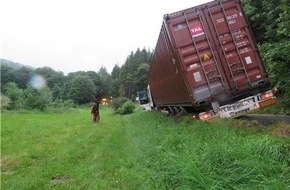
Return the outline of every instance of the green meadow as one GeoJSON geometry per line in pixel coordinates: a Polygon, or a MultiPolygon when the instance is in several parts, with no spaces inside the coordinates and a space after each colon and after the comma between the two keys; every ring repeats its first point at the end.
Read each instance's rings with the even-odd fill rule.
{"type": "Polygon", "coordinates": [[[76,109],[69,113],[1,113],[1,189],[20,189],[127,189],[227,189],[290,189],[290,140],[289,136],[290,126],[286,124],[280,123],[270,126],[263,126],[256,122],[230,119],[208,122],[195,121],[188,117],[174,118],[155,112],[136,111],[129,115],[117,115],[109,108],[101,107],[101,122],[96,124],[91,122],[90,108],[82,108],[76,109]]]}

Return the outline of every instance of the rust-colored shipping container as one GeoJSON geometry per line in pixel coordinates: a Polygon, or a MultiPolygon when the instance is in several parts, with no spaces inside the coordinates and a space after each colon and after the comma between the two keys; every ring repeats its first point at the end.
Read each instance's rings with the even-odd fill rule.
{"type": "Polygon", "coordinates": [[[148,78],[151,94],[155,105],[160,108],[171,107],[176,106],[191,110],[204,105],[209,105],[213,102],[217,102],[221,106],[264,91],[269,87],[269,81],[265,69],[264,64],[259,54],[251,29],[239,0],[218,0],[170,14],[165,15],[163,21],[161,30],[153,56],[149,73],[148,78]]]}

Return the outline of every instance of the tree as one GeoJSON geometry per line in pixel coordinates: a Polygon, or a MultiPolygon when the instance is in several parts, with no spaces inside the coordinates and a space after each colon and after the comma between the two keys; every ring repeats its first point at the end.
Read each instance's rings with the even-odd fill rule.
{"type": "Polygon", "coordinates": [[[108,96],[110,96],[112,84],[111,83],[111,78],[109,73],[108,73],[106,68],[105,67],[101,67],[98,73],[99,77],[100,75],[101,81],[101,90],[98,98],[108,98],[108,96]]]}
{"type": "Polygon", "coordinates": [[[149,71],[150,65],[145,63],[142,63],[138,68],[136,74],[136,86],[138,90],[143,90],[147,89],[148,82],[147,80],[147,76],[149,71]]]}
{"type": "Polygon", "coordinates": [[[11,109],[19,109],[23,107],[23,90],[19,88],[15,82],[9,82],[5,85],[4,86],[4,93],[10,100],[10,102],[8,108],[11,109]]]}
{"type": "Polygon", "coordinates": [[[87,73],[83,71],[80,71],[76,72],[72,72],[70,73],[65,77],[63,85],[61,87],[60,99],[66,100],[71,99],[70,92],[70,91],[72,84],[73,79],[79,76],[88,76],[85,74],[87,73]]]}
{"type": "Polygon", "coordinates": [[[16,72],[13,73],[14,77],[14,81],[18,86],[19,88],[24,89],[25,89],[28,84],[30,80],[33,75],[33,70],[26,67],[22,67],[19,69],[14,71],[16,72]]]}
{"type": "Polygon", "coordinates": [[[121,68],[117,65],[116,64],[112,70],[111,75],[112,80],[113,79],[118,79],[120,75],[120,72],[121,68]]]}
{"type": "Polygon", "coordinates": [[[1,65],[1,91],[3,91],[3,85],[4,87],[7,83],[11,82],[15,82],[14,78],[14,74],[13,74],[15,71],[15,69],[9,66],[2,64],[1,65]]]}
{"type": "Polygon", "coordinates": [[[1,109],[4,108],[5,109],[9,108],[9,105],[11,102],[10,98],[1,93],[1,109]]]}
{"type": "Polygon", "coordinates": [[[62,96],[62,88],[57,84],[53,86],[55,87],[52,88],[52,92],[53,100],[58,100],[63,99],[62,96]]]}
{"type": "Polygon", "coordinates": [[[120,78],[119,80],[121,68],[117,65],[115,65],[111,73],[111,90],[110,95],[114,97],[116,97],[120,96],[119,92],[120,86],[120,78]]]}
{"type": "Polygon", "coordinates": [[[289,4],[290,4],[289,0],[281,0],[281,3],[280,8],[281,12],[279,14],[278,22],[278,27],[277,31],[280,36],[285,36],[285,38],[289,40],[290,36],[290,8],[289,4]]]}
{"type": "Polygon", "coordinates": [[[266,43],[261,45],[260,48],[263,53],[264,58],[267,60],[266,66],[268,71],[270,75],[272,86],[279,86],[282,90],[283,93],[284,91],[284,101],[289,107],[290,105],[290,56],[289,52],[290,46],[290,42],[288,41],[289,42],[273,43],[266,43]]]}
{"type": "Polygon", "coordinates": [[[256,39],[258,43],[263,43],[268,42],[275,43],[280,41],[289,39],[289,25],[289,8],[289,0],[266,0],[262,1],[242,0],[246,14],[249,19],[256,39]]]}
{"type": "Polygon", "coordinates": [[[87,74],[94,84],[95,86],[95,93],[94,91],[95,98],[99,98],[104,91],[103,87],[103,83],[104,83],[102,79],[99,75],[99,74],[94,71],[89,71],[85,74],[87,74]]]}
{"type": "Polygon", "coordinates": [[[250,20],[253,31],[256,39],[258,43],[265,42],[271,40],[276,41],[278,37],[277,35],[276,28],[278,27],[278,23],[276,21],[279,15],[279,1],[275,0],[258,1],[244,0],[243,0],[246,14],[250,20]],[[268,22],[271,20],[273,22],[268,22]]]}
{"type": "Polygon", "coordinates": [[[136,95],[137,91],[145,89],[147,85],[146,81],[152,54],[151,52],[146,50],[145,48],[141,50],[138,48],[136,52],[131,52],[131,53],[127,58],[125,64],[121,67],[120,76],[120,86],[119,91],[120,95],[126,97],[130,99],[134,99],[136,95]],[[148,64],[147,70],[146,72],[145,66],[143,65],[148,64]]]}
{"type": "Polygon", "coordinates": [[[32,87],[33,86],[28,86],[24,91],[24,95],[25,107],[29,109],[38,109],[42,111],[44,111],[52,102],[52,93],[48,87],[43,88],[39,90],[32,87]]]}
{"type": "Polygon", "coordinates": [[[44,67],[40,68],[37,68],[34,73],[42,76],[46,79],[47,83],[47,86],[51,89],[53,89],[55,85],[60,86],[62,86],[65,76],[64,76],[63,72],[57,72],[51,68],[49,67],[44,67]]]}
{"type": "Polygon", "coordinates": [[[95,86],[92,80],[87,76],[84,76],[80,75],[78,76],[77,76],[72,79],[69,91],[69,95],[70,99],[75,100],[73,101],[77,103],[80,104],[91,102],[95,97],[95,90],[96,92],[95,86]]]}
{"type": "MultiPolygon", "coordinates": [[[[24,89],[26,88],[26,86],[29,82],[32,76],[34,71],[32,69],[25,67],[21,67],[18,69],[16,69],[6,65],[1,65],[1,86],[4,85],[10,82],[15,82],[19,88],[24,89]]],[[[2,87],[1,88],[1,90],[3,90],[2,87]]]]}

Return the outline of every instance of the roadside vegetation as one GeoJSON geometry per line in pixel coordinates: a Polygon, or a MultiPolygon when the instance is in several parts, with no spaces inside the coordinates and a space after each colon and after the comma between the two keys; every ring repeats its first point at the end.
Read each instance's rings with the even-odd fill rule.
{"type": "Polygon", "coordinates": [[[69,113],[56,114],[50,113],[2,113],[1,145],[1,188],[6,189],[193,189],[290,189],[290,140],[289,136],[290,126],[286,124],[276,124],[272,126],[265,127],[255,122],[244,121],[229,119],[217,121],[213,123],[195,121],[188,117],[180,118],[177,123],[174,118],[155,112],[148,112],[135,110],[133,114],[125,115],[116,114],[112,109],[102,106],[100,110],[101,114],[101,122],[96,124],[92,123],[89,107],[79,108],[69,113]]]}
{"type": "MultiPolygon", "coordinates": [[[[261,1],[241,0],[246,14],[250,22],[256,41],[259,45],[260,52],[262,57],[265,62],[267,71],[270,77],[272,87],[278,87],[278,94],[280,101],[283,105],[283,109],[285,106],[289,114],[290,102],[290,56],[289,52],[290,44],[290,11],[289,0],[269,0],[261,1]]],[[[281,111],[285,113],[285,109],[281,111]]]]}

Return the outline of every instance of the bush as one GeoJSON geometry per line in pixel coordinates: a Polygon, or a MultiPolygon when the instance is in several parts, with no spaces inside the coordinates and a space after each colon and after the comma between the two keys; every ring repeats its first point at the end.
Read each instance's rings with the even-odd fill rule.
{"type": "Polygon", "coordinates": [[[121,108],[123,104],[129,100],[128,98],[124,97],[120,97],[113,99],[113,100],[110,104],[111,107],[116,111],[121,108]]]}
{"type": "Polygon", "coordinates": [[[54,100],[51,104],[52,107],[57,108],[74,108],[75,106],[74,102],[72,101],[74,100],[69,99],[67,100],[58,99],[54,100]]]}
{"type": "Polygon", "coordinates": [[[24,90],[24,94],[25,98],[24,97],[25,104],[25,108],[28,109],[38,109],[42,111],[45,111],[47,108],[52,102],[52,93],[48,87],[43,88],[39,90],[32,87],[33,86],[29,86],[24,90]]]}
{"type": "Polygon", "coordinates": [[[9,97],[6,96],[1,93],[1,109],[6,109],[9,105],[11,101],[9,97]]]}
{"type": "Polygon", "coordinates": [[[133,113],[133,112],[135,108],[135,104],[131,101],[127,101],[127,103],[126,101],[118,111],[119,114],[123,115],[133,113]]]}
{"type": "Polygon", "coordinates": [[[289,53],[290,43],[288,40],[287,42],[275,43],[267,43],[260,45],[261,52],[263,56],[266,61],[266,67],[269,74],[271,78],[271,82],[273,87],[276,86],[281,87],[284,99],[284,101],[288,107],[290,104],[290,74],[289,76],[290,70],[290,55],[289,53]]]}
{"type": "Polygon", "coordinates": [[[24,103],[22,102],[24,101],[23,90],[18,87],[16,83],[12,82],[8,82],[4,87],[4,95],[8,98],[9,98],[8,104],[3,107],[4,108],[10,110],[17,109],[17,110],[22,108],[24,103]]]}

